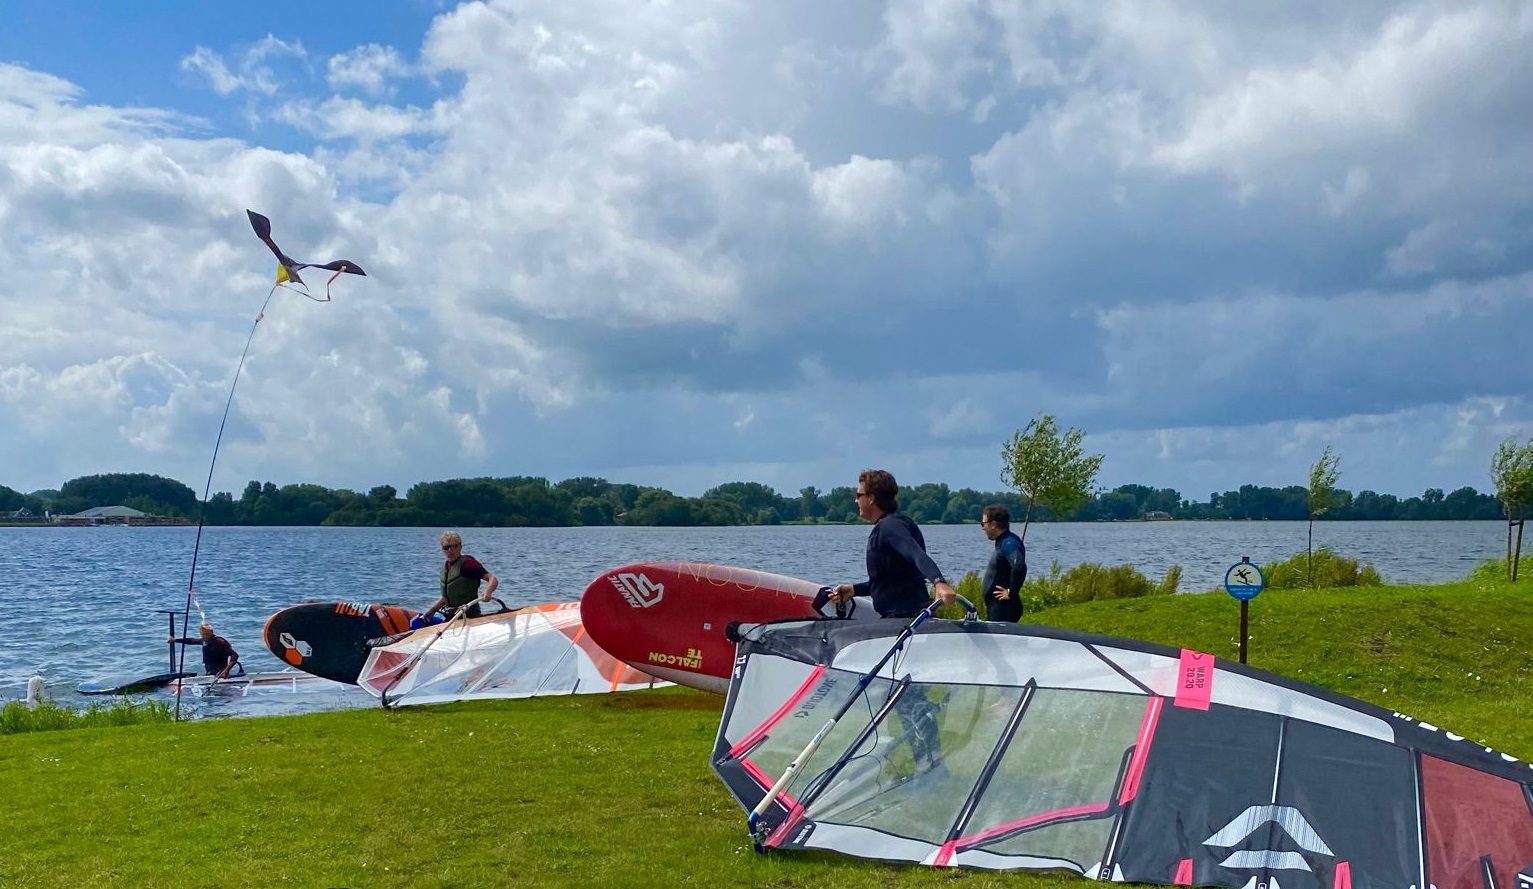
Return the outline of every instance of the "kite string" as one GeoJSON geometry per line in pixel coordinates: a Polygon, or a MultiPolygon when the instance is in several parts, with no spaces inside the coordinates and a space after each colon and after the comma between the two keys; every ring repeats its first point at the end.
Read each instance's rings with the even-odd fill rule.
{"type": "MultiPolygon", "coordinates": [[[[187,590],[186,603],[183,610],[182,637],[187,637],[190,610],[195,602],[195,578],[206,515],[206,507],[209,499],[213,474],[235,391],[255,333],[278,286],[274,284],[264,300],[258,313],[253,322],[233,377],[215,442],[202,500],[199,509],[198,520],[187,590]]],[[[179,721],[181,705],[182,685],[178,682],[174,720],[179,721]]],[[[184,672],[186,648],[183,644],[175,672],[184,672]]],[[[200,603],[197,603],[199,615],[205,619],[200,603]]]]}

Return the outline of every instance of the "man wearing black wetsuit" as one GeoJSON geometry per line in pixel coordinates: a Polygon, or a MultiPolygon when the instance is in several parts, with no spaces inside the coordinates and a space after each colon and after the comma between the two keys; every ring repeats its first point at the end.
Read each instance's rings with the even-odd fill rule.
{"type": "MultiPolygon", "coordinates": [[[[869,469],[860,473],[854,497],[860,517],[873,523],[866,549],[867,581],[855,584],[839,584],[833,594],[838,601],[848,602],[856,595],[870,595],[876,612],[883,618],[913,618],[929,605],[933,597],[927,594],[926,581],[931,581],[934,594],[946,604],[956,601],[956,592],[926,552],[923,537],[915,522],[898,511],[897,482],[888,471],[869,469]]],[[[894,707],[908,737],[917,775],[940,766],[940,740],[935,707],[922,688],[907,688],[894,707]]]]}
{"type": "Polygon", "coordinates": [[[859,516],[873,524],[866,547],[867,582],[837,585],[834,597],[847,602],[854,596],[871,596],[875,611],[884,618],[912,618],[930,603],[932,596],[927,593],[926,581],[932,582],[934,592],[948,605],[956,599],[956,592],[926,552],[922,534],[915,522],[898,511],[897,484],[891,474],[883,470],[865,470],[860,474],[855,495],[859,516]]]}
{"type": "Polygon", "coordinates": [[[178,638],[172,637],[169,641],[180,644],[201,646],[204,669],[208,675],[214,675],[221,679],[225,679],[232,675],[244,675],[244,668],[239,665],[239,655],[228,640],[215,634],[211,625],[205,622],[199,625],[199,638],[178,638]]]}
{"type": "Polygon", "coordinates": [[[1019,622],[1022,614],[1020,594],[1026,577],[1025,547],[1020,537],[1009,530],[1010,513],[1003,505],[985,506],[982,513],[981,526],[988,539],[994,542],[994,549],[984,575],[982,588],[987,612],[987,619],[991,621],[1019,622]]]}

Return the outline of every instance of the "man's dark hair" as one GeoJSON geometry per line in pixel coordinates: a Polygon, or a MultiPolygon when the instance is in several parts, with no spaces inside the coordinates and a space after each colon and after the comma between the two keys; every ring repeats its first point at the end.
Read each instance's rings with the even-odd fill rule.
{"type": "Polygon", "coordinates": [[[984,520],[995,526],[1008,530],[1011,518],[1008,508],[1002,505],[988,505],[983,508],[982,516],[984,520]]]}
{"type": "Polygon", "coordinates": [[[883,512],[896,512],[899,508],[897,497],[898,485],[893,475],[887,471],[879,469],[865,469],[859,475],[858,480],[866,492],[872,496],[876,506],[883,512]]]}

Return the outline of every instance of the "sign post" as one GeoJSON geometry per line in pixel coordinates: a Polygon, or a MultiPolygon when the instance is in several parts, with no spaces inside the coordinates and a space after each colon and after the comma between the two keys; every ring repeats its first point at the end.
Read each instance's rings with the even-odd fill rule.
{"type": "Polygon", "coordinates": [[[1243,556],[1240,562],[1231,566],[1225,573],[1224,584],[1227,593],[1240,602],[1239,649],[1239,663],[1247,664],[1248,622],[1248,603],[1258,595],[1265,587],[1265,579],[1259,567],[1251,563],[1249,556],[1243,556]]]}

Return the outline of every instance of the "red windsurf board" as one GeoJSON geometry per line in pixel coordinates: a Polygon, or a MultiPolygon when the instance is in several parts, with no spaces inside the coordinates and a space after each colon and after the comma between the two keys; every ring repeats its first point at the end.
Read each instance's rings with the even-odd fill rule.
{"type": "Polygon", "coordinates": [[[728,625],[818,616],[813,604],[822,584],[748,568],[686,561],[636,563],[611,569],[589,582],[580,602],[581,621],[593,641],[607,652],[642,671],[682,685],[718,693],[727,691],[736,645],[725,636],[728,625]]]}

